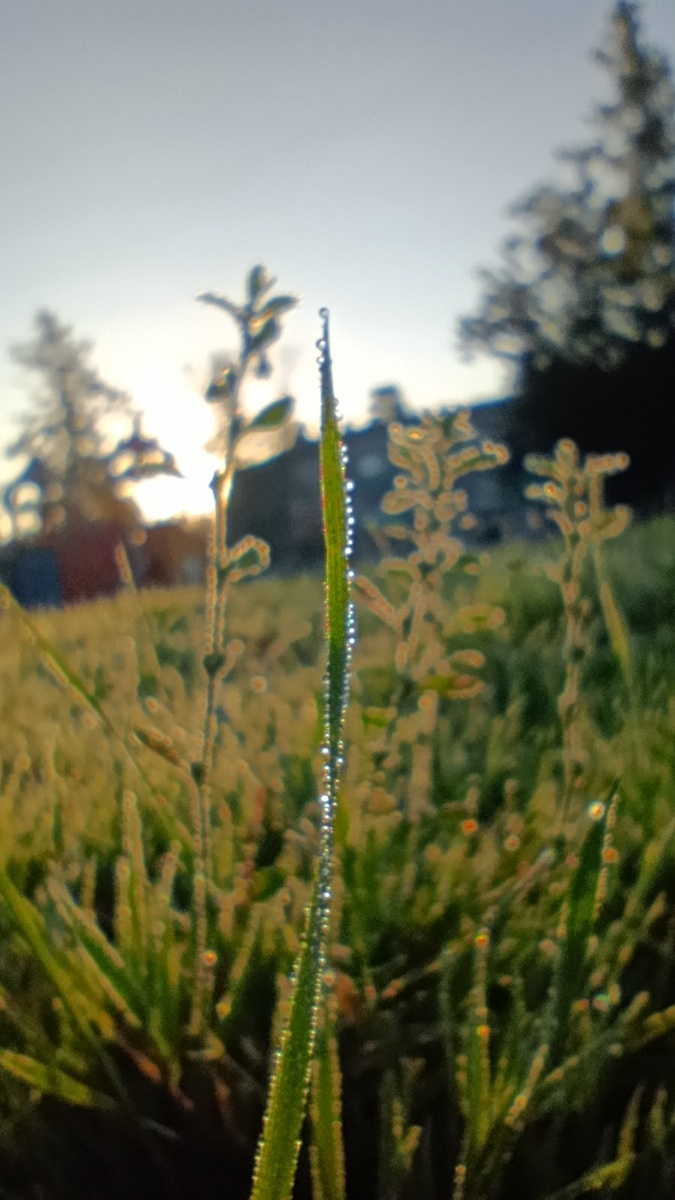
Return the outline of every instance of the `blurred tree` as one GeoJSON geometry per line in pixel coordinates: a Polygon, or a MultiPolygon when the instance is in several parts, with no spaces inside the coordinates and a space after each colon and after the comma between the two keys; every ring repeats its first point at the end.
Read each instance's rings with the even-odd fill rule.
{"type": "Polygon", "coordinates": [[[119,443],[111,453],[105,453],[105,434],[101,423],[110,416],[133,416],[129,396],[104,382],[90,363],[91,343],[74,340],[71,329],[61,324],[53,312],[40,311],[35,318],[36,334],[32,341],[12,347],[13,360],[41,378],[31,409],[20,417],[21,433],[5,452],[8,458],[24,456],[30,460],[25,470],[5,492],[5,502],[12,516],[15,535],[20,531],[20,515],[25,514],[45,532],[82,520],[122,520],[126,525],[140,522],[140,513],[135,503],[123,494],[129,482],[155,474],[179,474],[172,457],[160,448],[157,442],[142,438],[137,413],[132,437],[119,443]]]}
{"type": "Polygon", "coordinates": [[[575,180],[570,188],[541,186],[511,211],[527,230],[504,243],[504,267],[498,272],[483,271],[484,292],[479,313],[460,322],[460,339],[466,350],[482,347],[515,364],[515,397],[508,406],[506,434],[515,453],[549,449],[561,435],[572,436],[585,451],[627,450],[635,464],[626,477],[627,497],[653,507],[674,483],[675,429],[675,105],[669,65],[664,55],[641,44],[636,4],[618,0],[611,18],[609,45],[595,56],[610,73],[614,96],[595,111],[596,142],[586,148],[559,153],[575,180]]]}

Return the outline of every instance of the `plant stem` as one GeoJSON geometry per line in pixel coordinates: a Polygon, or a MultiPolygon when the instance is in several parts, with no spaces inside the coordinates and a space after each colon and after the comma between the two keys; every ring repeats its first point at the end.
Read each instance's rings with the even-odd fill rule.
{"type": "Polygon", "coordinates": [[[237,381],[231,399],[231,415],[226,428],[222,469],[214,474],[211,485],[214,496],[214,513],[207,579],[207,600],[204,660],[207,676],[201,756],[193,775],[193,820],[197,851],[194,867],[194,898],[196,925],[195,970],[195,986],[190,1029],[197,1036],[201,1033],[204,1019],[204,1004],[207,987],[207,972],[205,960],[208,933],[207,906],[209,887],[212,882],[212,816],[210,798],[210,785],[217,728],[216,696],[225,660],[226,616],[228,592],[227,512],[235,473],[233,451],[232,420],[238,409],[241,384],[248,364],[248,356],[243,345],[240,360],[237,381]]]}

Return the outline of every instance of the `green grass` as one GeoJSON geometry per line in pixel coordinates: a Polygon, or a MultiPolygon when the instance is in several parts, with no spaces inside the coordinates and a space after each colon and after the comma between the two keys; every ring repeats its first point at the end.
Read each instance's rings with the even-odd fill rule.
{"type": "MultiPolygon", "coordinates": [[[[665,1191],[673,1164],[666,1119],[663,1152],[653,1148],[649,1111],[672,1072],[668,1035],[660,1037],[658,1055],[639,1044],[657,1028],[648,1018],[674,1001],[668,946],[675,866],[667,835],[673,813],[675,631],[667,615],[675,527],[663,520],[631,530],[609,559],[612,582],[631,629],[639,703],[628,722],[611,696],[622,684],[598,610],[594,616],[595,646],[586,668],[584,725],[593,743],[583,801],[604,797],[618,776],[620,798],[606,908],[587,962],[577,956],[576,1000],[589,1000],[589,1012],[572,1011],[559,1059],[560,1083],[549,1081],[517,1135],[506,1177],[491,1162],[495,1123],[525,1087],[544,1036],[532,1027],[554,978],[561,906],[575,876],[565,862],[535,865],[550,844],[560,777],[560,734],[555,703],[564,677],[562,610],[553,586],[516,548],[505,548],[478,581],[476,596],[506,611],[504,628],[471,637],[485,657],[483,694],[462,701],[442,699],[434,718],[424,812],[411,821],[404,810],[414,743],[401,743],[402,762],[383,786],[367,788],[397,674],[392,664],[395,637],[361,611],[344,794],[350,829],[341,855],[331,947],[343,1078],[348,1195],[372,1175],[377,1154],[365,1152],[364,1138],[387,1147],[378,1113],[409,1112],[397,1135],[404,1147],[408,1129],[421,1128],[406,1187],[420,1195],[429,1173],[450,1176],[461,1156],[480,1179],[496,1171],[507,1185],[542,1197],[613,1153],[607,1129],[618,1131],[629,1099],[628,1081],[644,1079],[638,1164],[665,1191]],[[491,917],[486,989],[489,1022],[477,1018],[475,938],[491,917]],[[470,1023],[490,1025],[490,1074],[481,1065],[482,1042],[470,1023]],[[616,984],[620,1002],[605,1013],[592,1006],[616,984]],[[651,994],[642,1014],[626,1023],[625,1013],[645,989],[651,994]],[[451,995],[449,1028],[439,1023],[443,995],[451,995]],[[488,1121],[465,1141],[474,1111],[488,1121]],[[537,1130],[546,1130],[547,1155],[537,1155],[537,1130]],[[627,1048],[619,1059],[609,1049],[623,1040],[627,1048]]],[[[262,1103],[276,994],[282,1007],[316,855],[315,784],[321,726],[321,590],[316,580],[252,583],[233,595],[229,633],[246,644],[222,697],[229,718],[216,749],[213,848],[218,890],[208,936],[217,956],[206,1057],[179,1037],[164,1061],[151,1013],[137,1013],[141,1027],[121,1059],[126,1086],[147,1121],[157,1105],[153,1090],[176,1088],[203,1109],[202,1128],[180,1136],[184,1154],[211,1130],[203,1096],[228,1083],[232,1120],[252,1155],[262,1103]],[[155,1063],[165,1082],[149,1086],[143,1055],[155,1063]]],[[[3,842],[10,876],[38,906],[61,945],[69,933],[45,886],[49,872],[60,874],[74,899],[113,935],[116,862],[122,850],[121,804],[124,787],[135,787],[142,814],[149,889],[158,878],[169,841],[156,807],[161,795],[188,829],[190,795],[172,763],[143,745],[134,750],[149,787],[70,690],[46,676],[39,646],[19,638],[15,615],[5,614],[13,632],[3,642],[2,800],[3,842]]],[[[112,690],[101,703],[126,737],[134,727],[154,727],[181,748],[199,734],[199,694],[185,665],[201,643],[200,597],[189,592],[141,595],[152,639],[176,650],[157,670],[159,688],[172,705],[147,696],[124,706],[138,684],[136,652],[125,639],[136,621],[126,596],[34,620],[85,676],[104,675],[112,690]]],[[[3,1047],[64,1071],[76,1082],[114,1098],[68,1016],[47,1017],[52,987],[5,916],[3,1047]]],[[[32,1147],[32,1171],[53,1174],[36,1088],[5,1078],[5,1127],[32,1147]]],[[[192,987],[180,955],[189,957],[191,893],[187,860],[180,862],[173,891],[177,1032],[188,1022],[192,987]]],[[[400,696],[409,739],[423,739],[411,697],[400,696]]],[[[226,1123],[222,1124],[222,1170],[236,1152],[226,1123]]],[[[580,846],[587,827],[582,803],[571,844],[580,846]]],[[[181,1099],[168,1102],[171,1128],[180,1128],[181,1099]]],[[[537,549],[534,566],[558,553],[554,545],[537,549]]],[[[100,1018],[113,1046],[127,1039],[100,1018]]],[[[61,1085],[60,1104],[72,1106],[72,1084],[61,1085]]],[[[178,1153],[156,1134],[163,1155],[178,1153]]]]}

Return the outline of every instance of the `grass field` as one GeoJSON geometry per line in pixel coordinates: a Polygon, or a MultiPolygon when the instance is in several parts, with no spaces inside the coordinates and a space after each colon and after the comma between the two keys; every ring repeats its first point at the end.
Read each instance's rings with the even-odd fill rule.
{"type": "MultiPolygon", "coordinates": [[[[568,728],[559,703],[570,669],[568,614],[560,585],[546,571],[563,543],[505,547],[437,598],[433,630],[443,629],[453,663],[403,661],[372,585],[357,586],[359,624],[338,835],[338,872],[331,938],[332,1011],[339,1046],[348,1197],[563,1197],[613,1191],[623,1197],[672,1195],[675,1149],[672,1135],[675,1001],[672,961],[675,809],[675,521],[665,518],[627,530],[604,550],[606,580],[628,631],[629,673],[587,567],[579,575],[585,604],[579,687],[568,728]],[[568,785],[572,796],[561,825],[561,801],[568,785]]],[[[14,1196],[246,1195],[266,1085],[270,1041],[281,1018],[315,855],[323,661],[321,580],[253,581],[232,590],[210,798],[209,880],[203,907],[207,948],[199,963],[189,763],[198,760],[203,718],[204,597],[193,590],[122,595],[27,621],[11,607],[0,612],[0,843],[10,885],[1,914],[2,1186],[14,1196]],[[59,651],[82,683],[54,664],[59,651]]],[[[368,573],[395,606],[407,594],[399,562],[368,573]]],[[[309,1160],[302,1156],[295,1194],[309,1194],[309,1160]]]]}
{"type": "Polygon", "coordinates": [[[223,464],[212,480],[215,512],[207,591],[137,592],[123,551],[118,555],[123,591],[115,598],[61,612],[28,615],[0,590],[0,1196],[20,1200],[291,1199],[335,1200],[567,1200],[589,1194],[667,1200],[675,1184],[675,849],[675,520],[629,528],[629,511],[604,506],[603,479],[628,467],[625,455],[578,457],[574,443],[560,441],[550,458],[530,458],[530,500],[544,503],[558,537],[536,546],[505,546],[489,559],[462,541],[473,522],[461,479],[506,462],[506,448],[477,438],[467,413],[457,411],[389,427],[389,456],[400,472],[382,502],[385,557],[368,572],[349,572],[352,519],[332,386],[327,312],[322,309],[320,462],[327,579],[258,580],[270,554],[259,538],[227,543],[228,505],[241,446],[286,428],[293,404],[286,396],[242,424],[238,395],[248,371],[259,371],[294,297],[268,295],[273,283],[259,266],[249,273],[244,307],[209,292],[201,297],[235,317],[242,354],[207,390],[221,409],[223,464]],[[357,609],[358,639],[352,638],[350,590],[357,609]]]}

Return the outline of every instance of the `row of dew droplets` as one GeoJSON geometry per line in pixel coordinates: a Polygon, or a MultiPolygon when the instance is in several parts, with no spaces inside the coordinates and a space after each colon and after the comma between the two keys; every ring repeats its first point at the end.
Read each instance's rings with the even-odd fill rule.
{"type": "Polygon", "coordinates": [[[322,431],[334,434],[338,450],[337,466],[340,474],[339,500],[342,513],[328,512],[338,499],[330,495],[325,474],[332,464],[326,461],[333,447],[322,437],[321,456],[322,507],[326,550],[325,605],[325,632],[328,655],[327,670],[323,680],[324,694],[323,738],[321,747],[322,771],[321,809],[322,813],[321,899],[330,903],[330,871],[335,807],[340,773],[344,763],[343,728],[349,696],[349,682],[356,635],[355,608],[349,594],[355,573],[349,564],[353,554],[355,520],[352,501],[353,482],[346,478],[348,459],[346,447],[339,437],[337,425],[341,415],[334,393],[329,336],[329,310],[323,307],[319,313],[323,326],[322,337],[316,342],[321,383],[322,431]],[[340,536],[335,540],[331,527],[331,516],[341,518],[335,521],[340,536]],[[330,587],[333,582],[342,583],[341,587],[330,587]]]}
{"type": "Polygon", "coordinates": [[[311,900],[306,911],[302,945],[291,976],[291,993],[274,1059],[263,1130],[254,1168],[251,1200],[289,1200],[292,1192],[321,1007],[326,985],[327,944],[331,917],[334,825],[340,775],[344,760],[343,727],[348,700],[350,671],[355,637],[355,615],[349,592],[354,576],[349,564],[353,551],[354,519],[350,496],[353,489],[346,480],[346,453],[338,429],[339,415],[333,389],[327,309],[319,310],[323,324],[322,335],[318,342],[321,391],[320,485],[325,548],[325,631],[328,664],[324,680],[324,708],[320,782],[320,853],[311,900]]]}

